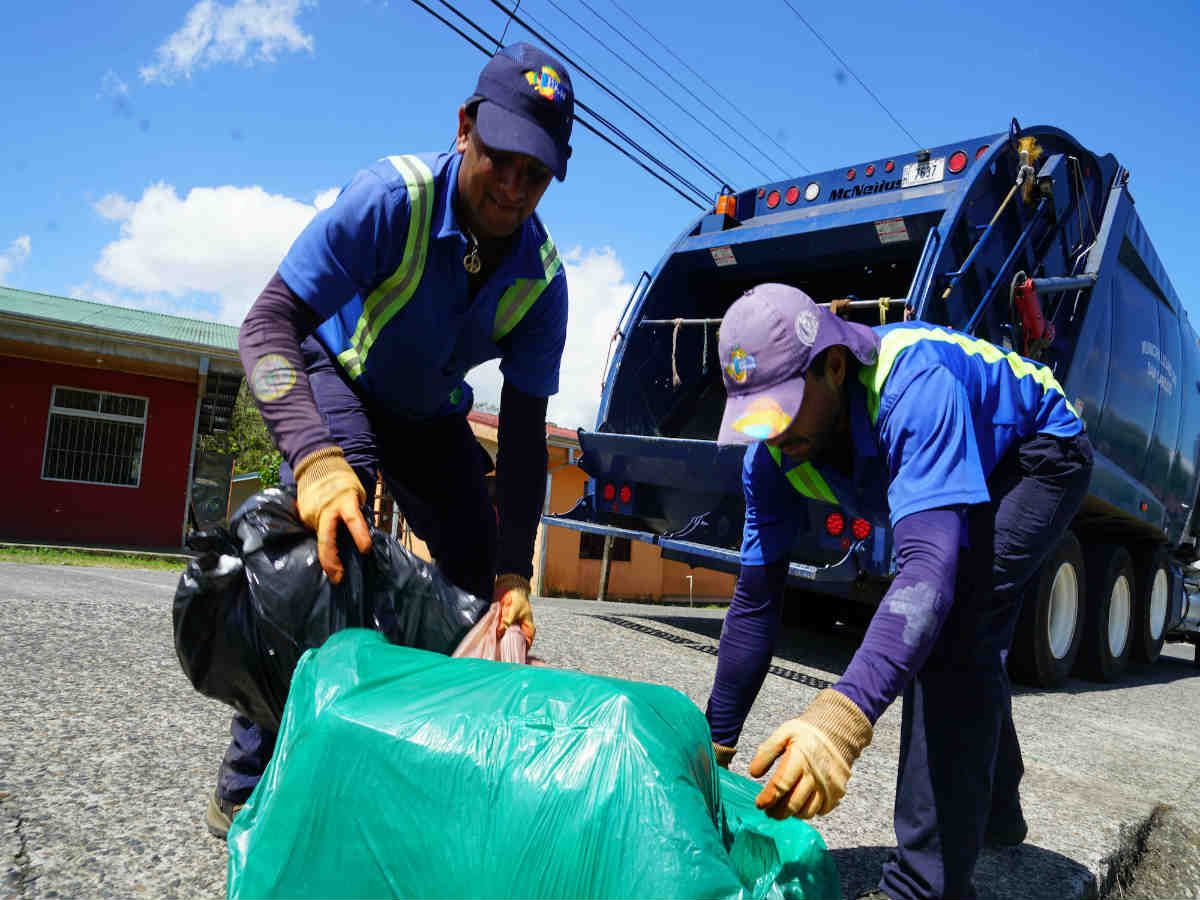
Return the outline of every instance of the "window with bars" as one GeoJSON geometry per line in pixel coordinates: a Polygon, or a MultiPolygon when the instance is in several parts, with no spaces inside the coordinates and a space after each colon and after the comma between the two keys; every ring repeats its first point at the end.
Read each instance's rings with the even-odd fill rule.
{"type": "Polygon", "coordinates": [[[83,389],[55,386],[52,392],[42,474],[43,479],[137,487],[139,483],[148,402],[147,398],[83,389]]]}

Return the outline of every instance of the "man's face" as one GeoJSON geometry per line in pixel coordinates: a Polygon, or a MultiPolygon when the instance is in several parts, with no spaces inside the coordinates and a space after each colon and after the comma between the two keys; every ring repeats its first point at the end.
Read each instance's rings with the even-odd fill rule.
{"type": "Polygon", "coordinates": [[[549,185],[553,173],[542,163],[527,155],[493,149],[483,143],[464,106],[459,109],[459,128],[455,146],[462,155],[458,178],[458,190],[469,225],[478,238],[495,239],[508,237],[529,218],[549,185]]]}
{"type": "Polygon", "coordinates": [[[839,421],[842,407],[841,390],[845,375],[845,357],[836,346],[828,355],[824,373],[818,376],[810,370],[804,374],[805,390],[801,407],[786,430],[765,442],[776,448],[798,463],[820,458],[831,444],[839,421]]]}

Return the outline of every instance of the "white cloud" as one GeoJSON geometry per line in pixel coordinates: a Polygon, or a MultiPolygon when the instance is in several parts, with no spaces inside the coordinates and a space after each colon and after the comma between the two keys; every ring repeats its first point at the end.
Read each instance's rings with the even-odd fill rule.
{"type": "Polygon", "coordinates": [[[302,9],[313,4],[310,0],[239,0],[228,6],[208,0],[202,0],[189,11],[181,28],[166,39],[157,49],[155,62],[139,69],[143,82],[171,83],[178,77],[190,78],[193,71],[224,62],[252,64],[259,61],[270,62],[281,52],[313,51],[313,38],[301,29],[295,18],[302,9]]]}
{"type": "Polygon", "coordinates": [[[25,262],[31,254],[31,239],[29,235],[22,235],[14,239],[6,250],[0,256],[0,279],[5,278],[13,270],[25,262]]]}
{"type": "Polygon", "coordinates": [[[338,196],[340,192],[339,188],[333,187],[317,193],[314,200],[314,205],[318,210],[322,210],[331,206],[338,196]]]}
{"type": "Polygon", "coordinates": [[[112,69],[108,69],[102,79],[100,92],[97,99],[109,99],[126,98],[129,94],[129,89],[127,83],[120,78],[112,69]]]}
{"type": "Polygon", "coordinates": [[[111,221],[122,221],[131,217],[136,206],[122,195],[115,193],[108,193],[92,206],[100,216],[111,221]]]}
{"type": "MultiPolygon", "coordinates": [[[[626,280],[624,268],[611,247],[586,250],[576,247],[564,255],[569,293],[568,333],[561,365],[559,393],[550,399],[547,418],[563,427],[594,427],[602,389],[605,358],[620,315],[633,289],[633,284],[626,280]]],[[[493,361],[472,371],[468,379],[476,394],[477,403],[498,407],[502,382],[498,361],[493,361]]]]}
{"type": "MultiPolygon", "coordinates": [[[[217,298],[216,316],[227,323],[238,323],[280,263],[297,235],[317,212],[316,207],[284,196],[267,194],[262,188],[229,186],[194,188],[181,198],[173,186],[161,183],[148,187],[136,203],[112,193],[95,205],[101,212],[121,221],[120,238],[104,247],[93,270],[112,287],[132,294],[179,298],[198,293],[217,298]]],[[[195,297],[181,301],[195,308],[195,297]]]]}

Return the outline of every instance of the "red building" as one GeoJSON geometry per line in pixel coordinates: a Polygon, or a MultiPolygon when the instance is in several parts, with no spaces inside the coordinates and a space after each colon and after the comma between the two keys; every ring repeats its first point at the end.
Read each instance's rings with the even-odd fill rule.
{"type": "Polygon", "coordinates": [[[196,477],[198,436],[227,429],[242,376],[233,326],[0,287],[0,432],[5,450],[0,468],[0,539],[32,542],[176,550],[182,546],[193,500],[205,496],[204,483],[196,477]]]}

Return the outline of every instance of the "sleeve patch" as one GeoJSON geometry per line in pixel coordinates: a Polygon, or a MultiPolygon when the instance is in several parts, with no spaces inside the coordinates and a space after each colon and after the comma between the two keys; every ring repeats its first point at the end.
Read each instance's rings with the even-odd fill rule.
{"type": "Polygon", "coordinates": [[[295,368],[283,355],[273,353],[262,356],[255,365],[250,377],[250,385],[255,397],[261,402],[269,402],[277,400],[284,396],[296,383],[297,375],[295,368]]]}

